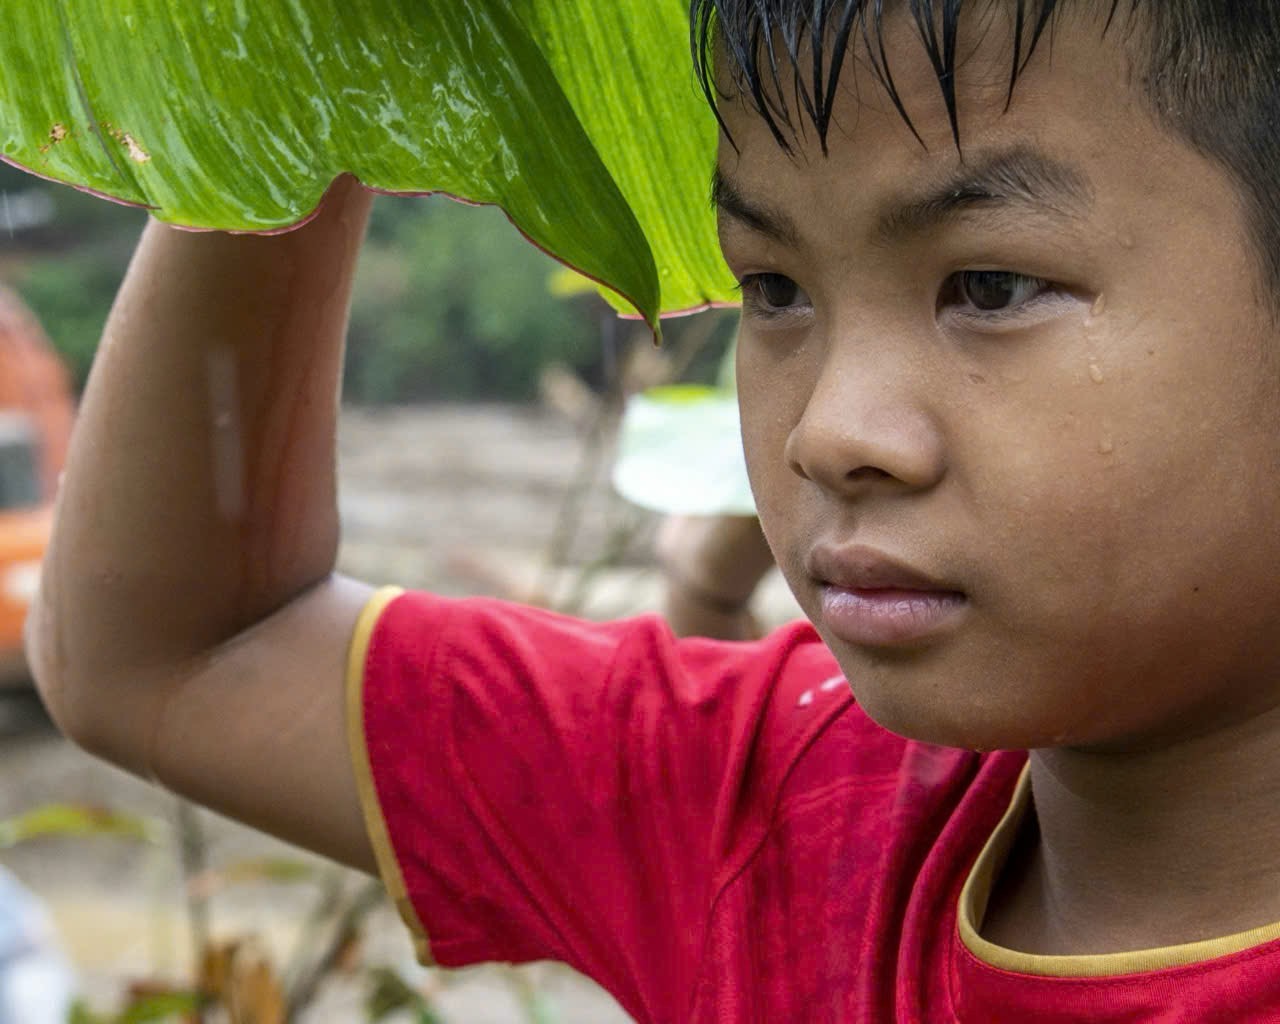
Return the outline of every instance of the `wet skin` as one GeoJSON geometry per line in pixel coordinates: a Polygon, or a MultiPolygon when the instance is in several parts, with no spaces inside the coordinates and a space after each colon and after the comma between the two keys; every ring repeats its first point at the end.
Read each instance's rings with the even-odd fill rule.
{"type": "Polygon", "coordinates": [[[1127,54],[1092,21],[1068,17],[1032,63],[1005,112],[1009,43],[999,19],[970,48],[959,78],[963,160],[956,150],[934,78],[910,29],[895,24],[887,34],[895,78],[925,146],[913,137],[864,66],[848,64],[826,158],[811,131],[789,158],[753,111],[728,101],[723,112],[738,148],[720,147],[721,246],[745,293],[738,370],[744,442],[763,527],[786,578],[844,669],[862,706],[885,727],[914,738],[979,749],[1032,747],[1039,836],[997,896],[992,930],[1034,952],[1098,952],[1196,939],[1280,919],[1280,864],[1259,863],[1258,843],[1276,850],[1280,755],[1280,336],[1250,248],[1237,191],[1223,171],[1157,124],[1130,83],[1127,54]],[[1204,881],[1199,897],[1168,893],[1169,873],[1190,870],[1204,881]]]}

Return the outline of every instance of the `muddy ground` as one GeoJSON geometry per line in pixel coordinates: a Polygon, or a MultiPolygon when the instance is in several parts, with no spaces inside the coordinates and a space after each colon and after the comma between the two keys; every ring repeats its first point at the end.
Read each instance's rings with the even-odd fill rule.
{"type": "MultiPolygon", "coordinates": [[[[576,602],[585,613],[605,617],[655,606],[659,588],[647,557],[654,519],[623,505],[598,488],[583,503],[565,499],[592,464],[580,429],[537,410],[469,406],[346,412],[341,431],[343,570],[375,583],[394,583],[452,594],[486,592],[576,602]],[[608,568],[584,571],[607,549],[613,552],[608,568]],[[548,568],[549,551],[562,557],[548,568]]],[[[0,851],[0,862],[46,900],[90,1001],[109,1007],[132,979],[180,979],[188,969],[192,941],[185,896],[172,844],[99,838],[42,840],[0,851]]],[[[511,1024],[532,1019],[520,999],[531,987],[543,995],[561,1024],[615,1024],[629,1020],[608,996],[564,967],[537,964],[517,974],[493,966],[452,973],[415,970],[405,933],[389,909],[374,913],[359,957],[366,963],[394,965],[435,990],[440,1015],[447,1024],[511,1024]]],[[[175,822],[175,800],[83,755],[58,738],[24,701],[10,699],[0,707],[0,817],[49,802],[88,803],[154,818],[164,830],[175,822]]],[[[220,938],[255,936],[276,964],[287,963],[300,938],[324,937],[304,923],[317,898],[318,882],[242,883],[215,893],[211,901],[211,929],[220,938]]],[[[327,865],[250,830],[201,811],[207,862],[216,868],[266,856],[309,863],[322,878],[327,865]]],[[[327,986],[306,1021],[316,1024],[363,1021],[359,972],[327,986]]],[[[760,606],[767,621],[786,619],[795,609],[776,579],[767,585],[760,606]]],[[[351,892],[362,880],[350,874],[341,883],[351,892]]]]}

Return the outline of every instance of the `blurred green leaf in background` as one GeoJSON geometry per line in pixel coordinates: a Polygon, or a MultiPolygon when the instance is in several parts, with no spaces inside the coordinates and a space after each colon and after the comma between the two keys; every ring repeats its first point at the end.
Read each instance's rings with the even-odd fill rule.
{"type": "Polygon", "coordinates": [[[344,393],[357,404],[403,403],[430,400],[528,400],[534,396],[539,371],[548,364],[564,363],[591,379],[597,376],[601,354],[597,319],[591,312],[592,300],[566,301],[553,296],[547,284],[554,261],[517,238],[500,211],[442,201],[385,197],[377,200],[355,287],[344,393]]]}
{"type": "Polygon", "coordinates": [[[652,388],[629,399],[620,428],[617,459],[613,468],[613,482],[618,493],[636,505],[665,514],[710,516],[717,515],[750,516],[756,513],[743,452],[736,394],[729,389],[683,384],[652,388]]]}

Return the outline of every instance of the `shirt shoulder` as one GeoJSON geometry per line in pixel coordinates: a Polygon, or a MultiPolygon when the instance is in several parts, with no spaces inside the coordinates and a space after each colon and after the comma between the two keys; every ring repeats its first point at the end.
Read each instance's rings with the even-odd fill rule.
{"type": "Polygon", "coordinates": [[[808,624],[797,623],[751,645],[676,639],[656,616],[598,624],[492,600],[453,600],[407,592],[382,602],[353,677],[353,758],[367,762],[366,807],[375,844],[384,836],[384,870],[425,957],[449,964],[547,958],[567,961],[603,983],[639,1019],[664,1019],[690,990],[716,890],[726,872],[759,845],[775,813],[779,791],[807,748],[853,704],[832,656],[808,624]]]}

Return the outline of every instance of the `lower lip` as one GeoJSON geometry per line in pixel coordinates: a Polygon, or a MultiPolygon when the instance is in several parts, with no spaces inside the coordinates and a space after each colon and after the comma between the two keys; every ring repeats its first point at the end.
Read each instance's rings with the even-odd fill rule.
{"type": "Polygon", "coordinates": [[[927,591],[896,589],[867,589],[851,590],[827,585],[823,589],[821,600],[823,622],[836,637],[853,645],[873,647],[902,646],[920,642],[937,635],[952,625],[967,606],[965,595],[952,591],[927,591]]]}

